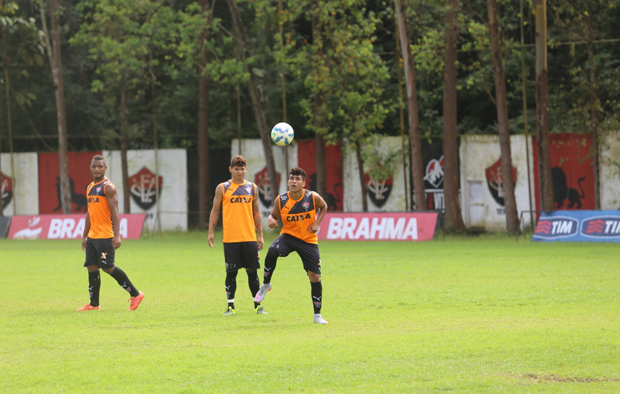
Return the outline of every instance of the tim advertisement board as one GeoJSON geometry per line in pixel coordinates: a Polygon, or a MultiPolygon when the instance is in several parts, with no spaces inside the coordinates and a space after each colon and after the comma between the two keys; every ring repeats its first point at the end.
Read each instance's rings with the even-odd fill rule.
{"type": "MultiPolygon", "coordinates": [[[[67,214],[65,215],[47,215],[13,216],[12,218],[8,236],[9,239],[81,239],[84,230],[85,222],[85,214],[67,214]]],[[[122,239],[139,239],[141,234],[145,218],[145,214],[121,214],[119,230],[122,239]]]]}
{"type": "Polygon", "coordinates": [[[412,241],[423,241],[432,240],[436,229],[438,213],[433,211],[426,213],[327,213],[321,224],[318,235],[320,240],[389,240],[412,241]]]}
{"type": "Polygon", "coordinates": [[[550,214],[542,213],[531,241],[542,241],[551,242],[555,241],[568,242],[620,242],[620,211],[557,211],[550,214]]]}

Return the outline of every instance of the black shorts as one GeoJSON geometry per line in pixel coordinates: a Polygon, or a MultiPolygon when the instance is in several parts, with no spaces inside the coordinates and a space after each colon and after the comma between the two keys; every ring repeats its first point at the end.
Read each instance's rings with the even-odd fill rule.
{"type": "Polygon", "coordinates": [[[113,238],[105,239],[95,239],[87,238],[86,247],[86,257],[84,267],[95,265],[103,269],[113,268],[115,259],[115,250],[112,243],[113,238]]]}
{"type": "Polygon", "coordinates": [[[255,241],[250,241],[248,242],[224,243],[223,242],[224,248],[226,272],[234,272],[242,268],[253,270],[260,269],[260,259],[257,242],[255,241]]]}
{"type": "Polygon", "coordinates": [[[280,256],[285,257],[293,251],[297,252],[301,259],[305,270],[321,275],[321,262],[318,244],[308,243],[288,234],[282,234],[270,245],[270,250],[277,252],[280,256]]]}

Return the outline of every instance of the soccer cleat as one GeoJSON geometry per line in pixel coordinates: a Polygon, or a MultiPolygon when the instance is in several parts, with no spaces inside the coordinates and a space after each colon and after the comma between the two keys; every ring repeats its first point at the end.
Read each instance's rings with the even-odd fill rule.
{"type": "Polygon", "coordinates": [[[256,302],[262,302],[264,299],[268,291],[271,291],[272,285],[271,287],[271,283],[266,283],[268,284],[263,284],[257,293],[254,300],[256,302]]]}
{"type": "Polygon", "coordinates": [[[83,307],[75,310],[77,311],[81,311],[96,310],[101,310],[101,307],[99,306],[94,307],[89,304],[88,304],[83,307]]]}
{"type": "Polygon", "coordinates": [[[129,302],[131,302],[131,304],[129,308],[129,310],[133,310],[137,309],[144,297],[144,294],[141,292],[139,292],[139,295],[135,297],[131,297],[128,301],[129,302]]]}
{"type": "Polygon", "coordinates": [[[328,322],[322,318],[323,317],[319,314],[314,314],[314,323],[321,324],[328,324],[328,322]]]}
{"type": "Polygon", "coordinates": [[[225,316],[228,315],[233,315],[235,314],[235,310],[231,307],[229,306],[223,315],[225,316]]]}
{"type": "Polygon", "coordinates": [[[268,314],[261,305],[260,305],[255,308],[256,312],[256,314],[268,314]]]}

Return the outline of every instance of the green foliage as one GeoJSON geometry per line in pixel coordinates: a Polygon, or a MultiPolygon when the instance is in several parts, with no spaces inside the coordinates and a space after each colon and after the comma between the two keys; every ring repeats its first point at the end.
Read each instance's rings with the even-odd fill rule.
{"type": "MultiPolygon", "coordinates": [[[[208,2],[212,8],[204,15],[199,4],[190,0],[100,0],[61,3],[62,50],[70,150],[117,148],[112,138],[118,129],[118,101],[120,85],[129,89],[129,118],[132,148],[151,148],[153,100],[164,146],[195,147],[197,123],[196,95],[198,50],[204,44],[208,54],[210,140],[213,147],[228,147],[232,138],[237,136],[237,86],[245,86],[251,69],[256,76],[268,124],[283,120],[282,73],[286,81],[287,121],[294,125],[298,139],[311,138],[319,131],[331,142],[347,137],[352,141],[376,134],[396,135],[400,133],[400,104],[397,73],[402,67],[396,44],[393,2],[361,2],[357,0],[291,0],[279,2],[267,0],[239,1],[239,6],[252,54],[244,62],[240,59],[227,4],[223,2],[208,2]],[[311,17],[315,16],[322,31],[322,38],[313,42],[311,17]],[[207,25],[210,38],[201,43],[200,34],[207,25]],[[316,95],[324,97],[321,107],[315,110],[316,95]],[[156,95],[152,97],[150,83],[156,81],[156,95]]],[[[590,18],[595,40],[596,85],[598,100],[595,109],[602,129],[618,125],[620,109],[620,53],[616,26],[620,16],[619,1],[586,0],[582,1],[554,0],[548,3],[549,47],[549,119],[552,132],[584,132],[590,127],[589,68],[584,42],[584,22],[590,18]]],[[[20,2],[5,2],[0,17],[5,30],[13,101],[12,116],[16,151],[43,150],[44,145],[34,138],[34,126],[52,145],[56,134],[53,84],[43,51],[38,6],[26,7],[20,2]]],[[[458,47],[458,132],[462,134],[497,134],[492,67],[487,28],[488,21],[486,0],[474,0],[460,3],[458,47]]],[[[442,134],[445,1],[425,0],[407,4],[406,11],[415,63],[421,134],[426,137],[438,137],[442,134]]],[[[523,133],[519,1],[499,2],[511,133],[523,133]]],[[[526,1],[524,11],[526,94],[530,132],[535,129],[534,45],[534,18],[531,1],[526,1]]],[[[241,137],[258,138],[248,93],[243,87],[240,91],[241,137]]]]}
{"type": "Polygon", "coordinates": [[[397,164],[402,163],[402,152],[400,149],[396,150],[391,150],[382,146],[382,136],[378,134],[374,134],[362,142],[362,157],[364,161],[365,173],[372,177],[376,181],[383,181],[392,178],[397,164]]]}
{"type": "MultiPolygon", "coordinates": [[[[225,318],[224,259],[221,242],[211,249],[206,245],[206,233],[170,234],[139,240],[124,240],[115,261],[146,296],[138,310],[128,312],[127,295],[110,276],[102,272],[101,311],[77,313],[73,310],[88,303],[88,280],[79,241],[19,241],[0,239],[0,301],[1,366],[0,393],[90,392],[173,393],[337,392],[566,393],[617,393],[620,389],[620,362],[617,355],[619,329],[617,319],[619,265],[616,244],[539,244],[498,235],[424,242],[321,242],[323,301],[323,315],[329,323],[326,327],[313,324],[309,283],[296,253],[280,259],[272,281],[274,287],[263,303],[269,315],[255,315],[244,273],[238,279],[235,316],[225,318]]],[[[267,233],[267,246],[275,237],[267,233]]]]}

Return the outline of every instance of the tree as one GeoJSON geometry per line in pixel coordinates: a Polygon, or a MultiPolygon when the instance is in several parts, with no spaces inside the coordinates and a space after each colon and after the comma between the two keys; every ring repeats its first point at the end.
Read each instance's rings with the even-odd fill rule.
{"type": "Polygon", "coordinates": [[[248,87],[250,94],[253,109],[263,146],[269,179],[271,195],[271,200],[274,202],[279,193],[276,173],[275,164],[271,147],[270,131],[266,123],[260,96],[257,86],[256,77],[252,68],[252,62],[244,27],[236,0],[227,0],[236,34],[236,37],[240,46],[241,59],[249,76],[248,87]]]}
{"type": "Polygon", "coordinates": [[[584,127],[589,130],[592,140],[592,152],[594,179],[594,195],[595,209],[599,210],[601,206],[600,195],[600,153],[601,143],[599,138],[601,121],[599,117],[603,114],[603,124],[605,120],[605,115],[601,101],[598,96],[597,69],[597,62],[594,42],[606,29],[607,25],[616,23],[616,17],[608,15],[607,10],[617,7],[617,0],[615,5],[611,2],[599,0],[582,0],[574,2],[560,1],[553,7],[555,18],[554,22],[559,26],[563,38],[585,45],[587,56],[587,73],[581,62],[581,52],[571,51],[571,56],[575,57],[576,65],[570,69],[575,78],[577,85],[573,87],[576,97],[571,97],[573,106],[572,112],[586,119],[584,127]]]}
{"type": "Polygon", "coordinates": [[[457,71],[456,67],[457,57],[458,23],[459,4],[458,0],[445,0],[448,8],[446,16],[445,49],[443,113],[444,120],[443,131],[444,179],[443,183],[444,193],[446,226],[450,229],[458,231],[463,231],[465,227],[462,217],[459,196],[459,180],[457,146],[457,71]]]}
{"type": "Polygon", "coordinates": [[[547,69],[547,37],[546,0],[534,0],[536,23],[536,37],[535,41],[536,51],[536,136],[539,161],[539,185],[542,210],[548,213],[555,210],[550,159],[550,144],[548,114],[548,92],[547,69]]]}
{"type": "Polygon", "coordinates": [[[420,210],[426,208],[426,201],[424,181],[424,172],[422,160],[422,155],[420,135],[420,126],[418,110],[417,96],[415,76],[415,66],[414,59],[411,52],[405,9],[402,0],[396,0],[397,6],[396,6],[403,63],[404,72],[406,77],[407,104],[409,120],[409,144],[411,152],[410,156],[413,182],[415,209],[420,210]]]}
{"type": "MultiPolygon", "coordinates": [[[[314,95],[314,104],[315,108],[314,119],[316,123],[315,128],[316,163],[317,185],[317,193],[322,196],[327,196],[327,179],[325,159],[325,145],[324,132],[325,118],[323,114],[325,110],[324,106],[323,91],[319,87],[314,95]]],[[[314,73],[313,79],[319,79],[319,75],[326,70],[322,70],[325,64],[323,48],[323,43],[320,12],[321,7],[320,0],[314,0],[312,3],[312,43],[315,53],[312,73],[314,73]]]]}
{"type": "Polygon", "coordinates": [[[209,29],[208,25],[212,15],[209,11],[209,4],[208,0],[200,0],[200,5],[207,22],[200,36],[199,48],[198,71],[198,157],[199,177],[198,181],[199,185],[199,229],[204,230],[207,226],[209,207],[209,155],[208,104],[208,76],[206,71],[206,67],[208,63],[208,52],[205,43],[209,38],[209,29]]]}
{"type": "MultiPolygon", "coordinates": [[[[173,60],[188,50],[188,46],[195,50],[198,42],[198,34],[187,33],[192,30],[201,32],[207,22],[196,8],[189,7],[186,11],[177,12],[157,1],[144,0],[137,2],[133,0],[104,0],[93,3],[83,2],[78,9],[86,13],[88,23],[83,23],[75,37],[70,41],[74,45],[87,45],[90,58],[97,63],[96,72],[97,76],[92,82],[92,91],[103,94],[107,112],[120,133],[109,132],[120,139],[124,213],[130,213],[130,191],[127,152],[129,148],[129,138],[136,127],[130,120],[131,111],[129,97],[145,95],[146,87],[150,85],[153,130],[156,130],[155,105],[155,86],[157,79],[154,68],[161,65],[168,74],[174,74],[175,70],[173,60]]],[[[157,146],[156,136],[153,144],[157,146]]]]}
{"type": "Polygon", "coordinates": [[[295,60],[298,74],[305,73],[305,86],[313,99],[305,98],[301,100],[304,113],[309,120],[308,127],[316,133],[317,144],[322,145],[322,137],[328,143],[344,140],[355,148],[358,167],[360,187],[362,191],[362,210],[368,211],[364,163],[362,152],[369,138],[377,129],[381,128],[387,112],[381,100],[383,88],[382,83],[388,79],[387,67],[375,51],[374,45],[376,26],[381,22],[375,14],[356,1],[344,1],[340,2],[312,2],[312,14],[313,36],[312,45],[306,46],[298,52],[295,60]],[[312,68],[305,68],[308,63],[312,68]]]}
{"type": "Polygon", "coordinates": [[[489,31],[493,57],[493,70],[495,85],[496,104],[500,143],[501,157],[502,185],[504,192],[504,197],[506,212],[506,226],[508,235],[516,235],[519,230],[519,223],[515,197],[512,170],[512,165],[508,113],[506,91],[506,83],[504,71],[502,52],[502,45],[499,30],[499,12],[496,0],[487,0],[488,13],[489,17],[489,31]]]}
{"type": "Polygon", "coordinates": [[[91,59],[97,62],[97,73],[99,77],[92,82],[92,91],[103,93],[106,99],[107,111],[112,119],[116,119],[121,151],[121,166],[123,190],[123,208],[125,213],[131,213],[127,151],[129,147],[129,113],[128,94],[143,83],[142,77],[146,70],[146,62],[148,38],[140,29],[145,17],[150,17],[155,10],[149,6],[148,2],[143,3],[121,0],[103,0],[92,5],[83,4],[80,10],[88,10],[89,23],[82,24],[79,31],[71,42],[75,45],[88,45],[91,59]]]}
{"type": "Polygon", "coordinates": [[[61,196],[61,202],[63,213],[67,214],[72,213],[72,205],[70,184],[68,170],[68,149],[64,86],[61,57],[60,42],[60,30],[58,0],[50,0],[51,32],[52,40],[51,44],[47,27],[44,5],[42,0],[40,5],[41,15],[47,50],[54,83],[57,119],[58,125],[59,162],[60,176],[59,176],[61,196]]]}

